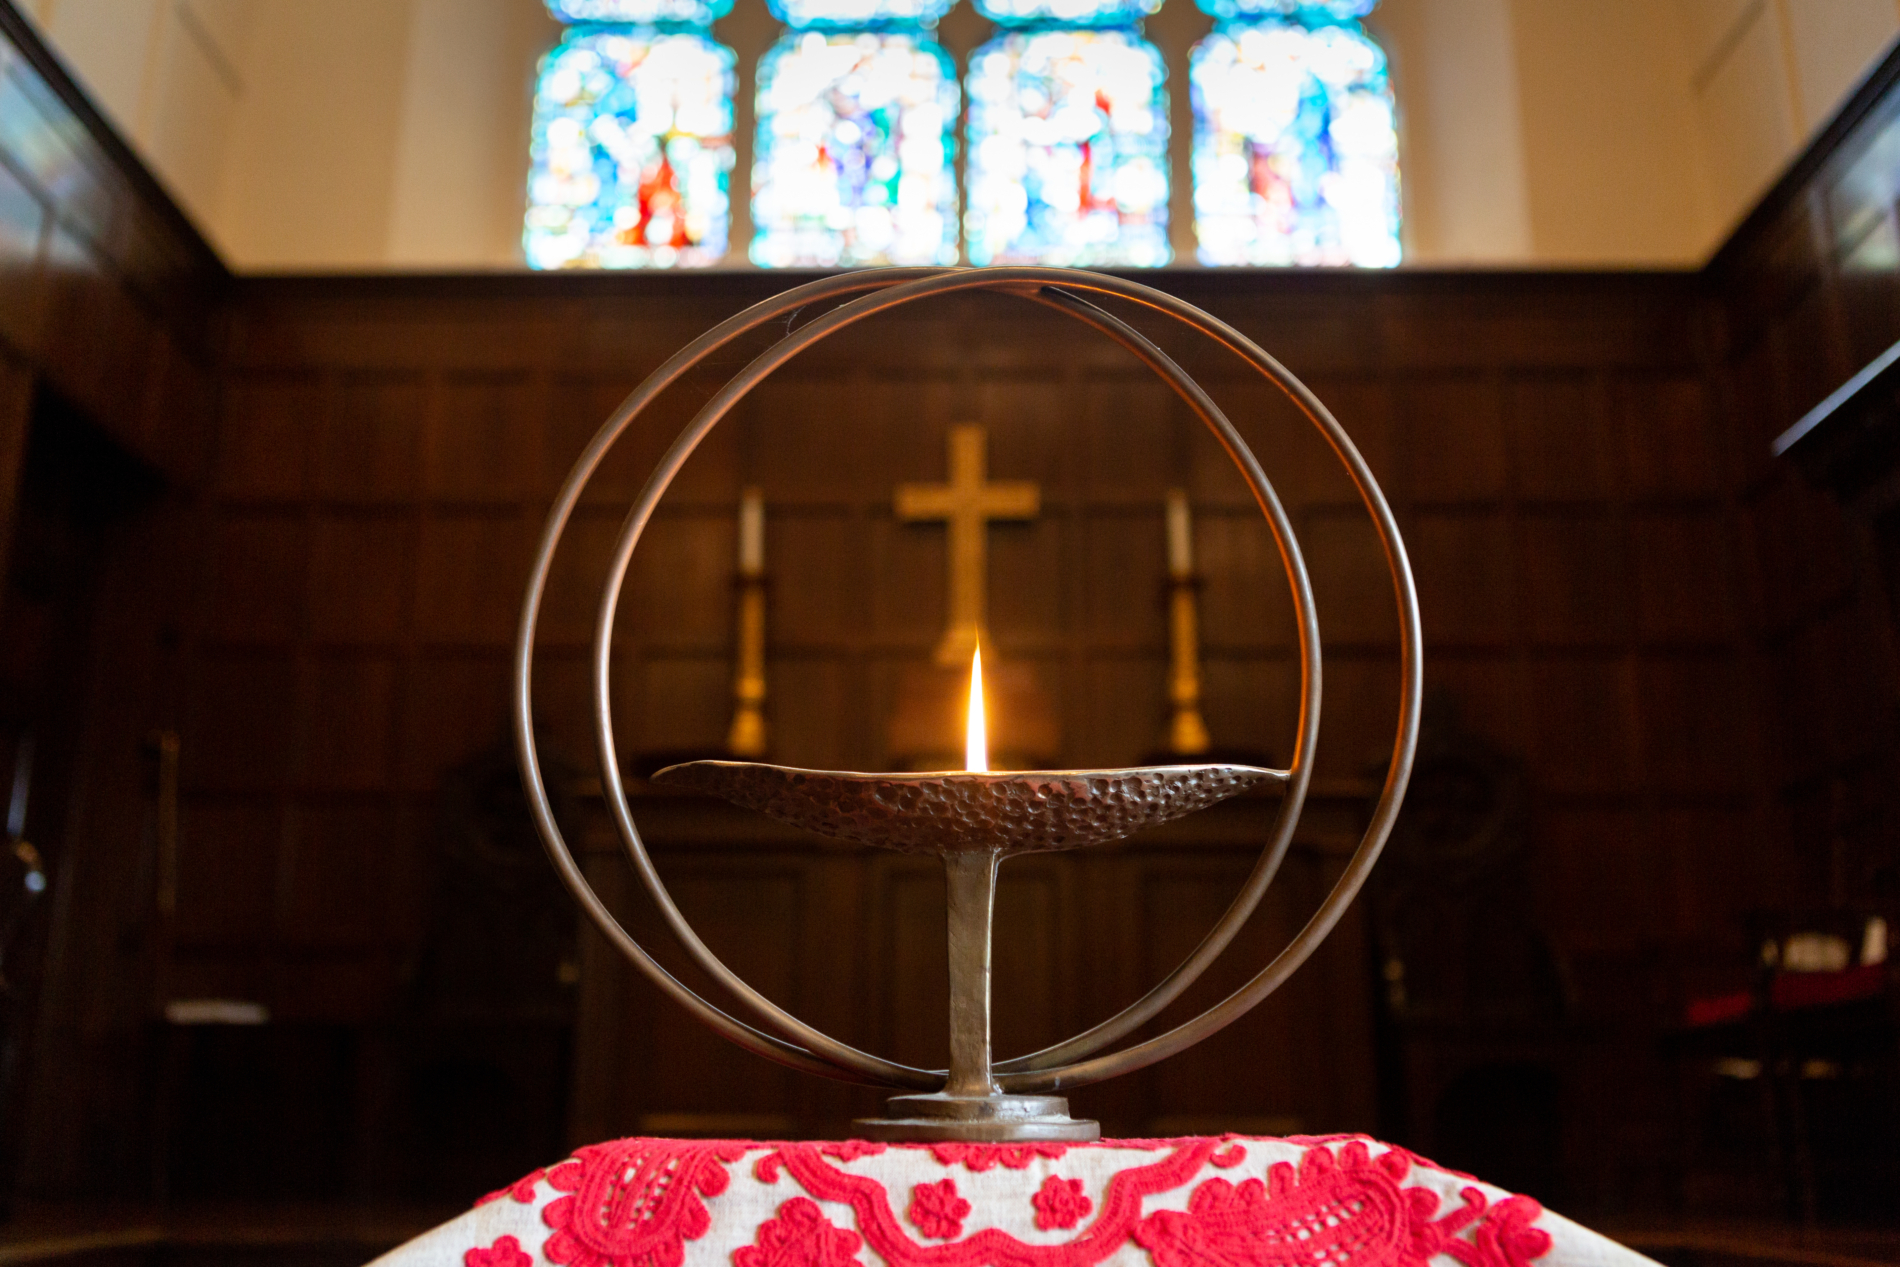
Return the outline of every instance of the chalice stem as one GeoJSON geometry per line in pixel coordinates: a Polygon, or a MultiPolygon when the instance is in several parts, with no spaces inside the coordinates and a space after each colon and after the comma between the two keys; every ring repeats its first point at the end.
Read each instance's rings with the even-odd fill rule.
{"type": "Polygon", "coordinates": [[[992,927],[999,855],[992,850],[946,852],[945,856],[948,904],[948,951],[950,999],[950,1065],[944,1094],[954,1097],[984,1097],[1001,1093],[992,1075],[990,1032],[992,927]]]}

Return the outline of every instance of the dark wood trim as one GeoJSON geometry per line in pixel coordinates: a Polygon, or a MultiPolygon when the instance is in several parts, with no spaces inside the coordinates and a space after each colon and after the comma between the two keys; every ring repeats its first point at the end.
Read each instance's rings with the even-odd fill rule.
{"type": "MultiPolygon", "coordinates": [[[[234,275],[233,298],[239,301],[284,302],[391,300],[649,299],[659,301],[700,299],[740,302],[766,297],[835,273],[823,270],[721,270],[696,271],[416,273],[247,273],[234,275]]],[[[1703,274],[1695,270],[1480,270],[1434,269],[1362,270],[1307,268],[1242,270],[1170,268],[1143,270],[1096,270],[1176,294],[1201,296],[1367,298],[1462,295],[1483,298],[1510,298],[1531,284],[1543,295],[1584,298],[1667,292],[1686,297],[1701,293],[1703,274]]]]}

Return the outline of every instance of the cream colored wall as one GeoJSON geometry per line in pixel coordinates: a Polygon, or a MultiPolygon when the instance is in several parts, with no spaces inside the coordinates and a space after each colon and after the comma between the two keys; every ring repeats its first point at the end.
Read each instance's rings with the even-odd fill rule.
{"type": "Polygon", "coordinates": [[[1390,48],[1403,125],[1408,261],[1415,264],[1528,263],[1544,266],[1683,266],[1702,262],[1752,207],[1900,33],[1900,2],[1887,0],[1385,0],[1376,17],[1390,48]]]}
{"type": "Polygon", "coordinates": [[[409,51],[411,0],[252,0],[261,10],[250,58],[251,90],[238,115],[228,149],[216,224],[219,237],[237,267],[352,270],[388,264],[388,241],[409,51]]]}
{"type": "Polygon", "coordinates": [[[1666,6],[1653,0],[1511,0],[1512,36],[1516,57],[1533,259],[1551,265],[1664,265],[1694,262],[1706,253],[1711,239],[1709,200],[1698,174],[1694,112],[1680,75],[1680,48],[1666,6]]]}
{"type": "Polygon", "coordinates": [[[254,0],[32,0],[26,11],[90,91],[95,102],[146,159],[188,213],[218,241],[219,207],[233,127],[246,96],[250,49],[261,6],[254,0]]]}
{"type": "Polygon", "coordinates": [[[325,270],[518,267],[531,87],[536,60],[558,35],[539,0],[32,0],[27,12],[108,116],[232,265],[241,270],[325,270]]]}
{"type": "Polygon", "coordinates": [[[1408,263],[1425,265],[1504,264],[1593,267],[1698,265],[1722,242],[1900,34],[1900,0],[1385,0],[1373,19],[1389,48],[1402,125],[1408,263]]]}
{"type": "Polygon", "coordinates": [[[415,0],[386,248],[390,262],[412,268],[519,267],[532,92],[538,59],[559,36],[541,4],[510,0],[415,0]]]}
{"type": "Polygon", "coordinates": [[[255,84],[234,128],[218,210],[218,233],[237,267],[254,269],[453,269],[518,267],[531,86],[536,61],[557,35],[538,0],[250,0],[261,12],[250,54],[255,84]]]}
{"type": "Polygon", "coordinates": [[[1404,255],[1411,263],[1501,265],[1522,262],[1533,255],[1515,49],[1512,45],[1509,0],[1385,0],[1373,17],[1372,28],[1385,47],[1399,110],[1404,255]]]}
{"type": "Polygon", "coordinates": [[[1703,179],[1711,205],[1711,238],[1718,241],[1741,219],[1842,102],[1900,31],[1900,5],[1893,0],[1675,0],[1690,94],[1695,110],[1703,179]]]}
{"type": "MultiPolygon", "coordinates": [[[[1407,262],[1414,265],[1671,266],[1703,261],[1900,33],[1900,0],[1384,0],[1372,24],[1388,48],[1401,116],[1407,262]]],[[[516,268],[535,60],[558,37],[539,0],[29,0],[30,12],[102,106],[238,269],[516,268]]]]}

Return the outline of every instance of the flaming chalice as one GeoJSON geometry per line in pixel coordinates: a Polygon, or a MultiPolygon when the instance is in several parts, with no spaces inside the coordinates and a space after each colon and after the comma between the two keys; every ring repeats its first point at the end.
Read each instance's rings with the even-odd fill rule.
{"type": "Polygon", "coordinates": [[[548,854],[578,903],[611,944],[663,992],[733,1043],[786,1066],[842,1080],[898,1088],[887,1117],[858,1122],[863,1133],[886,1140],[1086,1140],[1098,1136],[1096,1123],[1070,1119],[1061,1092],[1146,1066],[1206,1038],[1270,995],[1322,942],[1358,891],[1388,836],[1409,779],[1421,702],[1419,619],[1412,577],[1390,508],[1350,439],[1312,393],[1248,338],[1189,304],[1135,282],[1071,269],[1007,267],[987,269],[891,269],[842,274],[795,288],[729,319],[668,360],[611,417],[580,457],[555,502],[531,572],[515,652],[514,731],[526,789],[548,854]],[[846,327],[907,303],[970,290],[997,291],[1048,307],[1111,338],[1169,384],[1231,455],[1268,521],[1281,552],[1299,632],[1301,692],[1295,743],[1287,770],[1230,765],[991,773],[984,755],[980,653],[973,663],[965,771],[868,775],[739,762],[694,762],[660,771],[657,782],[711,792],[799,827],[868,845],[942,856],[949,882],[950,1068],[913,1068],[851,1047],[789,1014],[738,977],[707,948],[674,904],[641,839],[621,775],[609,689],[612,634],[631,556],[660,499],[700,440],[767,375],[810,345],[846,327]],[[1170,1005],[1221,953],[1256,908],[1288,850],[1310,783],[1320,715],[1320,639],[1306,567],[1286,513],[1246,442],[1206,392],[1150,338],[1094,301],[1114,297],[1207,336],[1283,391],[1324,436],[1353,481],[1385,549],[1399,616],[1401,683],[1398,727],[1385,784],[1357,850],[1323,903],[1294,940],[1242,987],[1202,1014],[1152,1038],[1107,1051],[1170,1005]],[[990,1047],[990,946],[997,867],[1006,856],[1107,843],[1255,787],[1279,786],[1281,803],[1253,871],[1226,912],[1187,958],[1136,1002],[1085,1032],[1041,1051],[992,1062],[990,1047]],[[585,880],[554,818],[539,766],[532,717],[532,668],[537,622],[555,551],[590,479],[619,435],[671,384],[742,337],[771,327],[782,335],[710,397],[665,455],[627,516],[603,581],[592,652],[595,728],[603,794],[629,861],[681,948],[749,1014],[750,1024],[711,1004],[672,976],[620,925],[585,880]],[[789,317],[843,301],[793,329],[789,317]]]}
{"type": "Polygon", "coordinates": [[[1002,860],[1019,854],[1074,849],[1119,840],[1144,827],[1182,817],[1254,786],[1286,782],[1288,772],[1240,765],[1189,765],[1089,770],[989,772],[988,761],[980,646],[972,658],[964,771],[896,774],[820,771],[749,762],[699,761],[665,768],[653,776],[656,783],[711,793],[802,829],[881,848],[940,856],[946,868],[950,989],[950,1064],[943,1091],[894,1097],[889,1117],[856,1122],[869,1139],[1090,1140],[1100,1135],[1096,1122],[1071,1119],[1063,1096],[1004,1094],[991,1064],[991,948],[997,872],[1002,860]]]}

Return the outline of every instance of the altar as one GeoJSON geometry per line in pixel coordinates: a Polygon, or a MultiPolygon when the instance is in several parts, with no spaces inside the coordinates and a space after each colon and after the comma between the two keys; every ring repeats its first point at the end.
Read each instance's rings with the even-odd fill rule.
{"type": "MultiPolygon", "coordinates": [[[[947,992],[941,869],[925,859],[857,850],[708,798],[635,782],[632,806],[655,859],[693,925],[737,970],[800,1015],[910,1064],[942,1062],[947,992]]],[[[1018,859],[1002,869],[998,890],[997,967],[1009,987],[995,992],[995,1043],[1007,1053],[1039,1049],[1122,1007],[1188,953],[1242,884],[1277,802],[1244,796],[1101,850],[1018,859]]],[[[1355,907],[1309,965],[1275,996],[1214,1039],[1155,1067],[1081,1091],[1076,1100],[1113,1135],[1143,1137],[1235,1131],[1274,1135],[1376,1126],[1373,1001],[1364,984],[1369,945],[1363,914],[1355,907]],[[1240,1060],[1255,1068],[1244,1079],[1233,1075],[1240,1060]]],[[[569,1130],[580,1141],[636,1135],[838,1136],[880,1104],[876,1091],[798,1075],[750,1058],[675,1009],[595,933],[581,938],[577,1096],[569,1130]]],[[[1276,885],[1236,944],[1234,961],[1217,964],[1188,1001],[1211,1001],[1241,984],[1246,968],[1293,935],[1351,852],[1375,786],[1339,782],[1317,788],[1276,885]]],[[[612,910],[675,972],[692,972],[640,895],[601,810],[590,806],[580,844],[583,867],[612,910]]]]}
{"type": "MultiPolygon", "coordinates": [[[[1192,1136],[1103,1140],[1098,1121],[1070,1113],[1069,1091],[1176,1056],[1231,1025],[1286,983],[1342,919],[1390,833],[1417,751],[1421,696],[1419,612],[1410,567],[1390,508],[1347,434],[1306,387],[1245,337],[1161,291],[1099,275],[1031,267],[987,270],[902,270],[809,283],[727,320],[661,366],[606,422],[558,493],[530,573],[515,660],[515,735],[525,788],[549,860],[608,947],[696,1021],[749,1054],[798,1073],[898,1089],[882,1113],[855,1120],[843,1139],[809,1142],[636,1137],[592,1145],[481,1200],[474,1209],[381,1261],[511,1267],[734,1262],[739,1267],[840,1267],[863,1250],[888,1263],[1091,1264],[1122,1256],[1170,1267],[1201,1261],[1423,1263],[1442,1257],[1472,1267],[1644,1259],[1517,1196],[1363,1136],[1192,1136]],[[944,520],[950,528],[950,623],[936,651],[940,671],[969,653],[961,768],[872,774],[703,758],[665,766],[631,786],[615,747],[612,638],[631,560],[660,500],[696,446],[754,387],[803,348],[882,311],[937,295],[994,290],[1062,312],[1112,339],[1175,389],[1237,465],[1279,546],[1298,634],[1300,691],[1288,768],[1209,760],[1200,717],[1190,543],[1184,500],[1170,496],[1168,523],[1175,589],[1172,754],[1166,765],[1086,770],[991,769],[991,705],[984,677],[986,519],[1036,514],[1036,486],[986,484],[982,427],[953,427],[949,483],[897,490],[901,518],[944,520]],[[655,788],[718,797],[804,834],[941,860],[947,915],[948,1070],[875,1056],[798,1015],[739,973],[700,936],[655,867],[632,796],[655,788]],[[1128,1038],[1193,987],[1246,925],[1286,858],[1309,794],[1319,721],[1321,641],[1305,562],[1291,523],[1252,451],[1205,390],[1145,334],[1098,304],[1106,297],[1167,317],[1223,345],[1288,396],[1344,465],[1379,538],[1397,605],[1401,667],[1397,735],[1384,779],[1315,911],[1254,977],[1174,1029],[1128,1038]],[[1106,845],[1247,796],[1272,796],[1259,858],[1201,942],[1137,1000],[1070,1038],[1029,1040],[1026,1054],[998,1059],[992,990],[1001,862],[1106,845]],[[674,381],[779,315],[830,300],[836,305],[765,349],[709,398],[663,456],[626,518],[605,569],[593,647],[595,732],[607,818],[635,877],[678,947],[722,998],[717,1005],[655,959],[601,894],[551,796],[534,721],[536,630],[554,558],[587,485],[613,444],[674,381]]],[[[765,749],[761,504],[748,492],[740,522],[741,645],[733,685],[733,748],[765,749]]],[[[934,976],[894,955],[889,968],[906,993],[934,976]]],[[[691,833],[711,807],[685,803],[678,824],[691,833]]],[[[1115,911],[1095,911],[1098,925],[1126,923],[1115,911]]],[[[1046,932],[1048,915],[1015,923],[1046,932]]]]}

